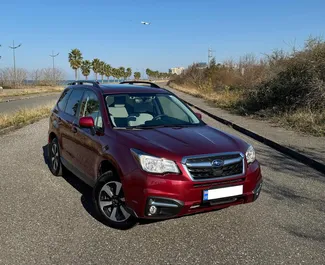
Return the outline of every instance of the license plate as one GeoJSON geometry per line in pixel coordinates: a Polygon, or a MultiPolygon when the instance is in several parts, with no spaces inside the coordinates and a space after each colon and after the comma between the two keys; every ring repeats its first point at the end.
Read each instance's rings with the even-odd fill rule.
{"type": "Polygon", "coordinates": [[[241,195],[243,194],[243,185],[238,185],[240,186],[236,186],[221,188],[206,190],[204,190],[203,195],[203,201],[205,201],[223,198],[231,197],[241,195]]]}

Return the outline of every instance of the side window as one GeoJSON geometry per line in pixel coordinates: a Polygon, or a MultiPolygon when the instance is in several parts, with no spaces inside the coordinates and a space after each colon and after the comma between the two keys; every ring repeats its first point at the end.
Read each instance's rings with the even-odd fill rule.
{"type": "Polygon", "coordinates": [[[71,89],[68,88],[64,90],[59,99],[57,103],[58,106],[61,111],[65,111],[65,108],[69,97],[71,93],[71,89]]]}
{"type": "Polygon", "coordinates": [[[84,90],[78,89],[74,89],[71,93],[71,94],[68,100],[65,110],[66,113],[71,115],[73,116],[77,116],[77,113],[80,101],[81,101],[82,93],[83,95],[84,90]]]}
{"type": "Polygon", "coordinates": [[[87,117],[91,116],[94,120],[95,127],[98,129],[103,129],[102,114],[101,116],[100,108],[100,104],[97,96],[93,91],[87,90],[84,95],[81,106],[80,111],[80,117],[87,117]]]}

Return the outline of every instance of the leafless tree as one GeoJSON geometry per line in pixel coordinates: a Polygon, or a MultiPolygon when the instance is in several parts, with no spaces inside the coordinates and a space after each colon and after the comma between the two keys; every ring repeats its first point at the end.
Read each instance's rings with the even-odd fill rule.
{"type": "Polygon", "coordinates": [[[36,69],[32,71],[30,77],[32,80],[34,85],[39,85],[48,86],[57,85],[61,82],[60,81],[64,79],[65,75],[64,71],[58,68],[55,68],[53,73],[53,68],[45,68],[41,69],[36,69]]]}
{"type": "Polygon", "coordinates": [[[22,68],[17,68],[16,71],[16,81],[15,78],[14,69],[12,68],[5,68],[1,70],[0,71],[0,84],[5,87],[13,87],[13,86],[15,83],[18,87],[23,85],[25,80],[27,79],[28,74],[27,70],[26,70],[22,68]]]}
{"type": "Polygon", "coordinates": [[[30,73],[30,77],[34,85],[35,84],[39,84],[42,78],[43,74],[43,69],[34,69],[36,70],[32,70],[30,73]]]}

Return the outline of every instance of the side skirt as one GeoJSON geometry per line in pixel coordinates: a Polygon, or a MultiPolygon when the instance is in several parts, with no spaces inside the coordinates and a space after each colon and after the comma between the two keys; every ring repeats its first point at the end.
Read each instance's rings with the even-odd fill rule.
{"type": "Polygon", "coordinates": [[[91,187],[93,187],[95,186],[95,182],[93,181],[85,174],[78,169],[76,167],[61,156],[61,161],[64,166],[76,176],[81,180],[91,187]]]}

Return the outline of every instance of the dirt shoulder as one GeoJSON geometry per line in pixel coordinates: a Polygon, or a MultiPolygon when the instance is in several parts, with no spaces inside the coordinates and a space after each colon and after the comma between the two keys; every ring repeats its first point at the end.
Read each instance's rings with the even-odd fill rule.
{"type": "Polygon", "coordinates": [[[264,120],[258,120],[247,117],[235,115],[225,110],[212,106],[205,100],[197,96],[200,95],[193,96],[175,89],[176,88],[167,88],[171,91],[186,101],[191,103],[215,115],[232,122],[251,131],[291,149],[295,150],[321,163],[325,163],[325,137],[318,137],[307,135],[286,129],[264,120]]]}

